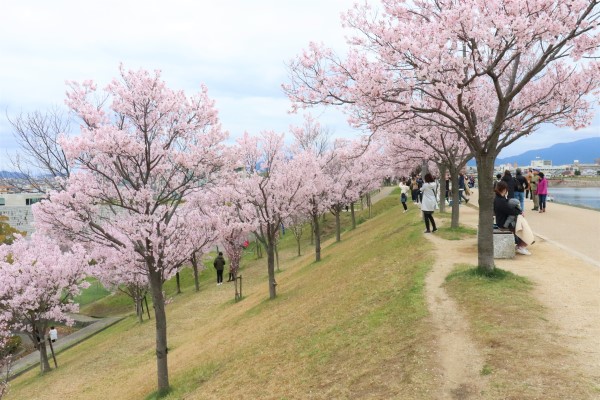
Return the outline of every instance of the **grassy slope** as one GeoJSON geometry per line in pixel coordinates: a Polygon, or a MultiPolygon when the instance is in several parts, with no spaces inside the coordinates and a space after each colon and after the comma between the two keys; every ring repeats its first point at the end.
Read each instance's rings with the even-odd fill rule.
{"type": "MultiPolygon", "coordinates": [[[[217,287],[205,277],[199,295],[189,287],[168,306],[170,378],[174,391],[168,398],[288,398],[429,398],[428,392],[435,390],[433,339],[423,295],[423,279],[433,260],[427,254],[428,244],[421,236],[422,227],[416,212],[403,215],[394,196],[375,204],[374,214],[382,214],[344,235],[341,243],[326,242],[323,247],[323,261],[315,265],[311,250],[303,245],[304,256],[296,257],[292,235],[285,235],[280,253],[282,270],[277,276],[279,297],[273,301],[268,300],[265,259],[246,262],[243,270],[245,299],[237,304],[232,301],[233,288],[225,285],[217,287]]],[[[138,399],[150,395],[155,387],[154,330],[153,321],[138,325],[132,316],[124,321],[59,355],[60,368],[40,378],[34,370],[14,381],[10,399],[55,398],[83,399],[100,398],[138,399]]],[[[209,278],[213,273],[210,269],[203,274],[209,278]]],[[[333,217],[328,216],[327,225],[333,224],[333,217]]]]}

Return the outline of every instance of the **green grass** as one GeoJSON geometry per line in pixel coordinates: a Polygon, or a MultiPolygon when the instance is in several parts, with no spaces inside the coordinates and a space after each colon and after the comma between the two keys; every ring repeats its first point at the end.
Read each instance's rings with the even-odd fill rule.
{"type": "MultiPolygon", "coordinates": [[[[175,296],[173,281],[165,285],[166,293],[174,300],[168,305],[169,363],[172,390],[162,398],[305,398],[309,392],[312,398],[424,398],[436,388],[432,348],[434,341],[424,297],[424,277],[431,266],[430,243],[422,238],[418,214],[402,214],[396,198],[391,197],[375,204],[372,210],[373,218],[353,230],[345,230],[340,244],[332,241],[334,218],[327,215],[324,225],[323,260],[316,264],[307,237],[303,239],[303,257],[296,257],[294,235],[285,234],[280,244],[281,271],[278,275],[278,298],[269,301],[266,279],[266,258],[256,260],[253,253],[246,254],[244,260],[244,301],[234,304],[232,287],[214,285],[212,267],[203,273],[203,283],[200,293],[195,293],[190,271],[182,273],[183,294],[175,296]]],[[[132,316],[60,355],[61,368],[42,378],[32,371],[14,381],[11,395],[13,399],[76,398],[155,398],[154,321],[139,324],[132,316]]],[[[95,303],[106,303],[119,296],[108,296],[95,303]]],[[[344,215],[344,228],[349,229],[349,215],[344,215]]],[[[364,217],[366,210],[356,212],[364,217]]]]}
{"type": "Polygon", "coordinates": [[[556,327],[551,325],[545,316],[546,311],[535,298],[533,294],[534,284],[525,278],[497,268],[491,274],[470,265],[458,265],[454,271],[447,276],[445,286],[451,296],[457,301],[468,317],[474,337],[484,352],[485,361],[480,373],[490,379],[484,399],[510,398],[521,399],[536,399],[591,398],[592,387],[565,363],[565,349],[557,344],[554,338],[556,327]]]}
{"type": "Polygon", "coordinates": [[[478,233],[476,229],[460,225],[458,228],[444,227],[438,228],[436,235],[446,240],[460,240],[473,237],[478,233]]]}
{"type": "Polygon", "coordinates": [[[90,285],[89,287],[81,291],[80,295],[74,298],[74,302],[78,303],[81,307],[99,300],[111,294],[111,292],[104,287],[96,278],[90,278],[85,279],[90,285]]]}

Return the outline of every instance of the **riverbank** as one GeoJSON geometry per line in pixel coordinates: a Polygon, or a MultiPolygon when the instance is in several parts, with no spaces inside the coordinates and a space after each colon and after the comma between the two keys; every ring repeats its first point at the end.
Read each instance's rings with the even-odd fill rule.
{"type": "Polygon", "coordinates": [[[554,187],[577,188],[598,188],[600,191],[600,177],[590,177],[588,178],[554,178],[548,179],[549,187],[554,187]]]}

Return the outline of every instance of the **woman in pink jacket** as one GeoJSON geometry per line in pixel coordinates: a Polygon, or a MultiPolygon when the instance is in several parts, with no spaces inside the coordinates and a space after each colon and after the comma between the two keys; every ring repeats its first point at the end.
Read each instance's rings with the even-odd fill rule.
{"type": "Polygon", "coordinates": [[[541,171],[539,174],[539,181],[537,187],[537,193],[539,200],[539,213],[545,212],[546,210],[546,200],[548,192],[548,181],[544,176],[544,175],[541,171]]]}

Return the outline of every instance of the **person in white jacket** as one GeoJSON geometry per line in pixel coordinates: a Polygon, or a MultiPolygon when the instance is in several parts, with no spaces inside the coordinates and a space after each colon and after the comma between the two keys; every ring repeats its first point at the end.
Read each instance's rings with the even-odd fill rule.
{"type": "Polygon", "coordinates": [[[429,233],[437,231],[436,223],[433,217],[433,213],[437,207],[437,186],[433,177],[429,172],[425,176],[425,182],[420,190],[423,196],[421,207],[422,212],[423,212],[426,229],[424,233],[429,233]],[[430,223],[432,229],[430,231],[430,223]]]}
{"type": "Polygon", "coordinates": [[[404,178],[403,177],[399,185],[401,192],[400,201],[404,209],[404,213],[408,212],[407,211],[407,207],[406,203],[407,201],[408,193],[410,189],[406,182],[404,178]]]}

